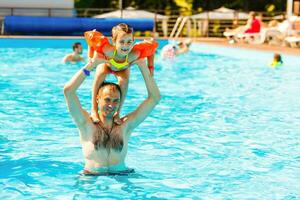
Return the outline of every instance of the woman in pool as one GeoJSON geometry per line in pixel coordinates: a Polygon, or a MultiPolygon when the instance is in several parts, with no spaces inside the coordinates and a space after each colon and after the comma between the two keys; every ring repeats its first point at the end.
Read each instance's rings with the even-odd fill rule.
{"type": "Polygon", "coordinates": [[[133,46],[134,39],[133,36],[133,28],[126,24],[122,23],[112,28],[112,37],[113,45],[109,43],[108,39],[98,32],[94,31],[89,31],[85,33],[85,37],[89,46],[89,58],[94,57],[95,58],[105,56],[105,64],[100,65],[97,69],[96,74],[93,85],[92,92],[92,104],[91,117],[96,124],[99,120],[98,107],[96,97],[99,86],[104,82],[106,75],[110,74],[114,74],[117,78],[122,91],[122,95],[120,107],[116,114],[115,119],[117,123],[121,123],[119,115],[127,93],[129,76],[130,71],[129,66],[135,63],[138,59],[142,59],[147,57],[148,63],[148,67],[150,71],[151,75],[153,75],[154,54],[157,47],[158,43],[152,40],[137,44],[133,46]]]}
{"type": "Polygon", "coordinates": [[[100,111],[99,114],[99,123],[95,124],[91,119],[87,111],[83,109],[76,93],[77,90],[89,74],[95,67],[94,62],[96,62],[103,58],[98,57],[93,59],[74,75],[64,86],[64,93],[70,114],[79,130],[81,142],[85,159],[84,174],[96,175],[126,172],[132,172],[125,167],[125,159],[127,154],[128,142],[130,136],[133,130],[148,116],[160,99],[160,92],[155,82],[148,69],[145,61],[141,60],[137,62],[144,79],[148,93],[148,97],[140,104],[136,110],[128,114],[122,119],[123,123],[119,125],[114,123],[113,117],[118,110],[122,99],[122,94],[121,89],[117,84],[111,83],[105,83],[101,85],[96,93],[100,111]]]}
{"type": "Polygon", "coordinates": [[[176,45],[170,44],[165,45],[162,49],[161,51],[161,55],[163,59],[173,59],[177,56],[181,54],[187,53],[192,42],[190,39],[187,39],[186,41],[180,42],[176,45]]]}

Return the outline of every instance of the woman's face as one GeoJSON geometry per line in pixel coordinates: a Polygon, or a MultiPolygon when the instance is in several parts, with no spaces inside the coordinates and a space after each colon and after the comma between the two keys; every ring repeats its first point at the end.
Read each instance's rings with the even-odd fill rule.
{"type": "Polygon", "coordinates": [[[255,19],[255,14],[251,13],[249,15],[249,19],[253,19],[251,20],[255,19]]]}
{"type": "Polygon", "coordinates": [[[122,33],[124,34],[119,34],[117,37],[115,46],[116,46],[117,51],[119,55],[128,55],[132,48],[133,44],[133,36],[130,32],[130,34],[122,33]]]}

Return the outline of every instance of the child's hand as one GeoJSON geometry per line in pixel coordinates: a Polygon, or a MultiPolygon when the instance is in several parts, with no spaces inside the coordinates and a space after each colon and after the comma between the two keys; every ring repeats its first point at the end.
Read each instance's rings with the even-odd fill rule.
{"type": "Polygon", "coordinates": [[[107,57],[106,59],[105,55],[99,53],[95,53],[93,58],[90,59],[96,66],[103,63],[107,62],[107,57]]]}
{"type": "Polygon", "coordinates": [[[95,122],[95,124],[99,122],[100,122],[100,118],[98,113],[96,111],[92,111],[91,114],[91,118],[94,124],[95,122]]]}
{"type": "Polygon", "coordinates": [[[105,55],[100,53],[96,53],[94,57],[96,60],[101,61],[107,61],[107,59],[105,55]]]}
{"type": "Polygon", "coordinates": [[[150,37],[152,38],[144,39],[143,42],[152,43],[154,40],[154,38],[150,37]]]}
{"type": "Polygon", "coordinates": [[[118,111],[114,116],[114,120],[113,118],[114,122],[115,123],[119,125],[123,124],[122,123],[122,119],[121,121],[118,111]]]}

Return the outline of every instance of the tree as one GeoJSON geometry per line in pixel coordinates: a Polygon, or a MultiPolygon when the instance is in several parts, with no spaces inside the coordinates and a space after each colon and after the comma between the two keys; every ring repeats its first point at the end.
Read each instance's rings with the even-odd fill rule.
{"type": "MultiPolygon", "coordinates": [[[[123,8],[130,6],[141,9],[154,10],[163,10],[167,11],[176,10],[194,11],[201,10],[212,10],[223,6],[234,9],[246,11],[266,11],[270,5],[274,5],[274,11],[286,11],[286,1],[282,0],[165,0],[161,1],[155,0],[123,0],[123,8]]],[[[119,8],[119,0],[113,0],[109,1],[103,0],[75,0],[75,7],[78,8],[119,8]]]]}

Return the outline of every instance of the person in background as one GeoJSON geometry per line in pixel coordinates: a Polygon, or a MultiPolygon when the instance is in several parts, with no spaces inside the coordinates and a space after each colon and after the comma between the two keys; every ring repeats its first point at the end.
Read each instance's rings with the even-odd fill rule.
{"type": "Polygon", "coordinates": [[[230,44],[234,44],[234,43],[238,42],[239,39],[236,37],[241,34],[244,36],[240,38],[241,42],[244,42],[245,37],[243,37],[247,34],[259,33],[261,30],[261,20],[263,19],[258,19],[255,12],[251,11],[249,14],[249,18],[245,26],[241,26],[234,29],[230,29],[226,28],[225,32],[223,34],[229,41],[230,44]]]}
{"type": "Polygon", "coordinates": [[[259,33],[261,28],[261,24],[260,20],[256,18],[256,13],[252,11],[249,14],[249,18],[245,27],[246,31],[245,29],[244,33],[259,33]]]}
{"type": "Polygon", "coordinates": [[[82,54],[82,46],[80,42],[76,42],[75,44],[74,42],[72,49],[73,47],[73,53],[71,53],[67,55],[63,58],[63,62],[79,62],[84,60],[85,59],[81,56],[82,54]]]}
{"type": "Polygon", "coordinates": [[[168,44],[163,47],[161,51],[161,55],[163,59],[173,59],[177,56],[181,54],[183,54],[187,53],[192,42],[191,39],[187,39],[183,41],[181,41],[176,45],[172,44],[168,44]]]}
{"type": "Polygon", "coordinates": [[[189,47],[190,47],[192,41],[189,39],[186,40],[182,42],[179,42],[178,44],[178,48],[176,50],[176,55],[187,53],[189,51],[189,47]]]}
{"type": "Polygon", "coordinates": [[[269,65],[274,68],[280,67],[283,63],[281,55],[277,53],[275,53],[273,59],[272,63],[269,65]]]}

